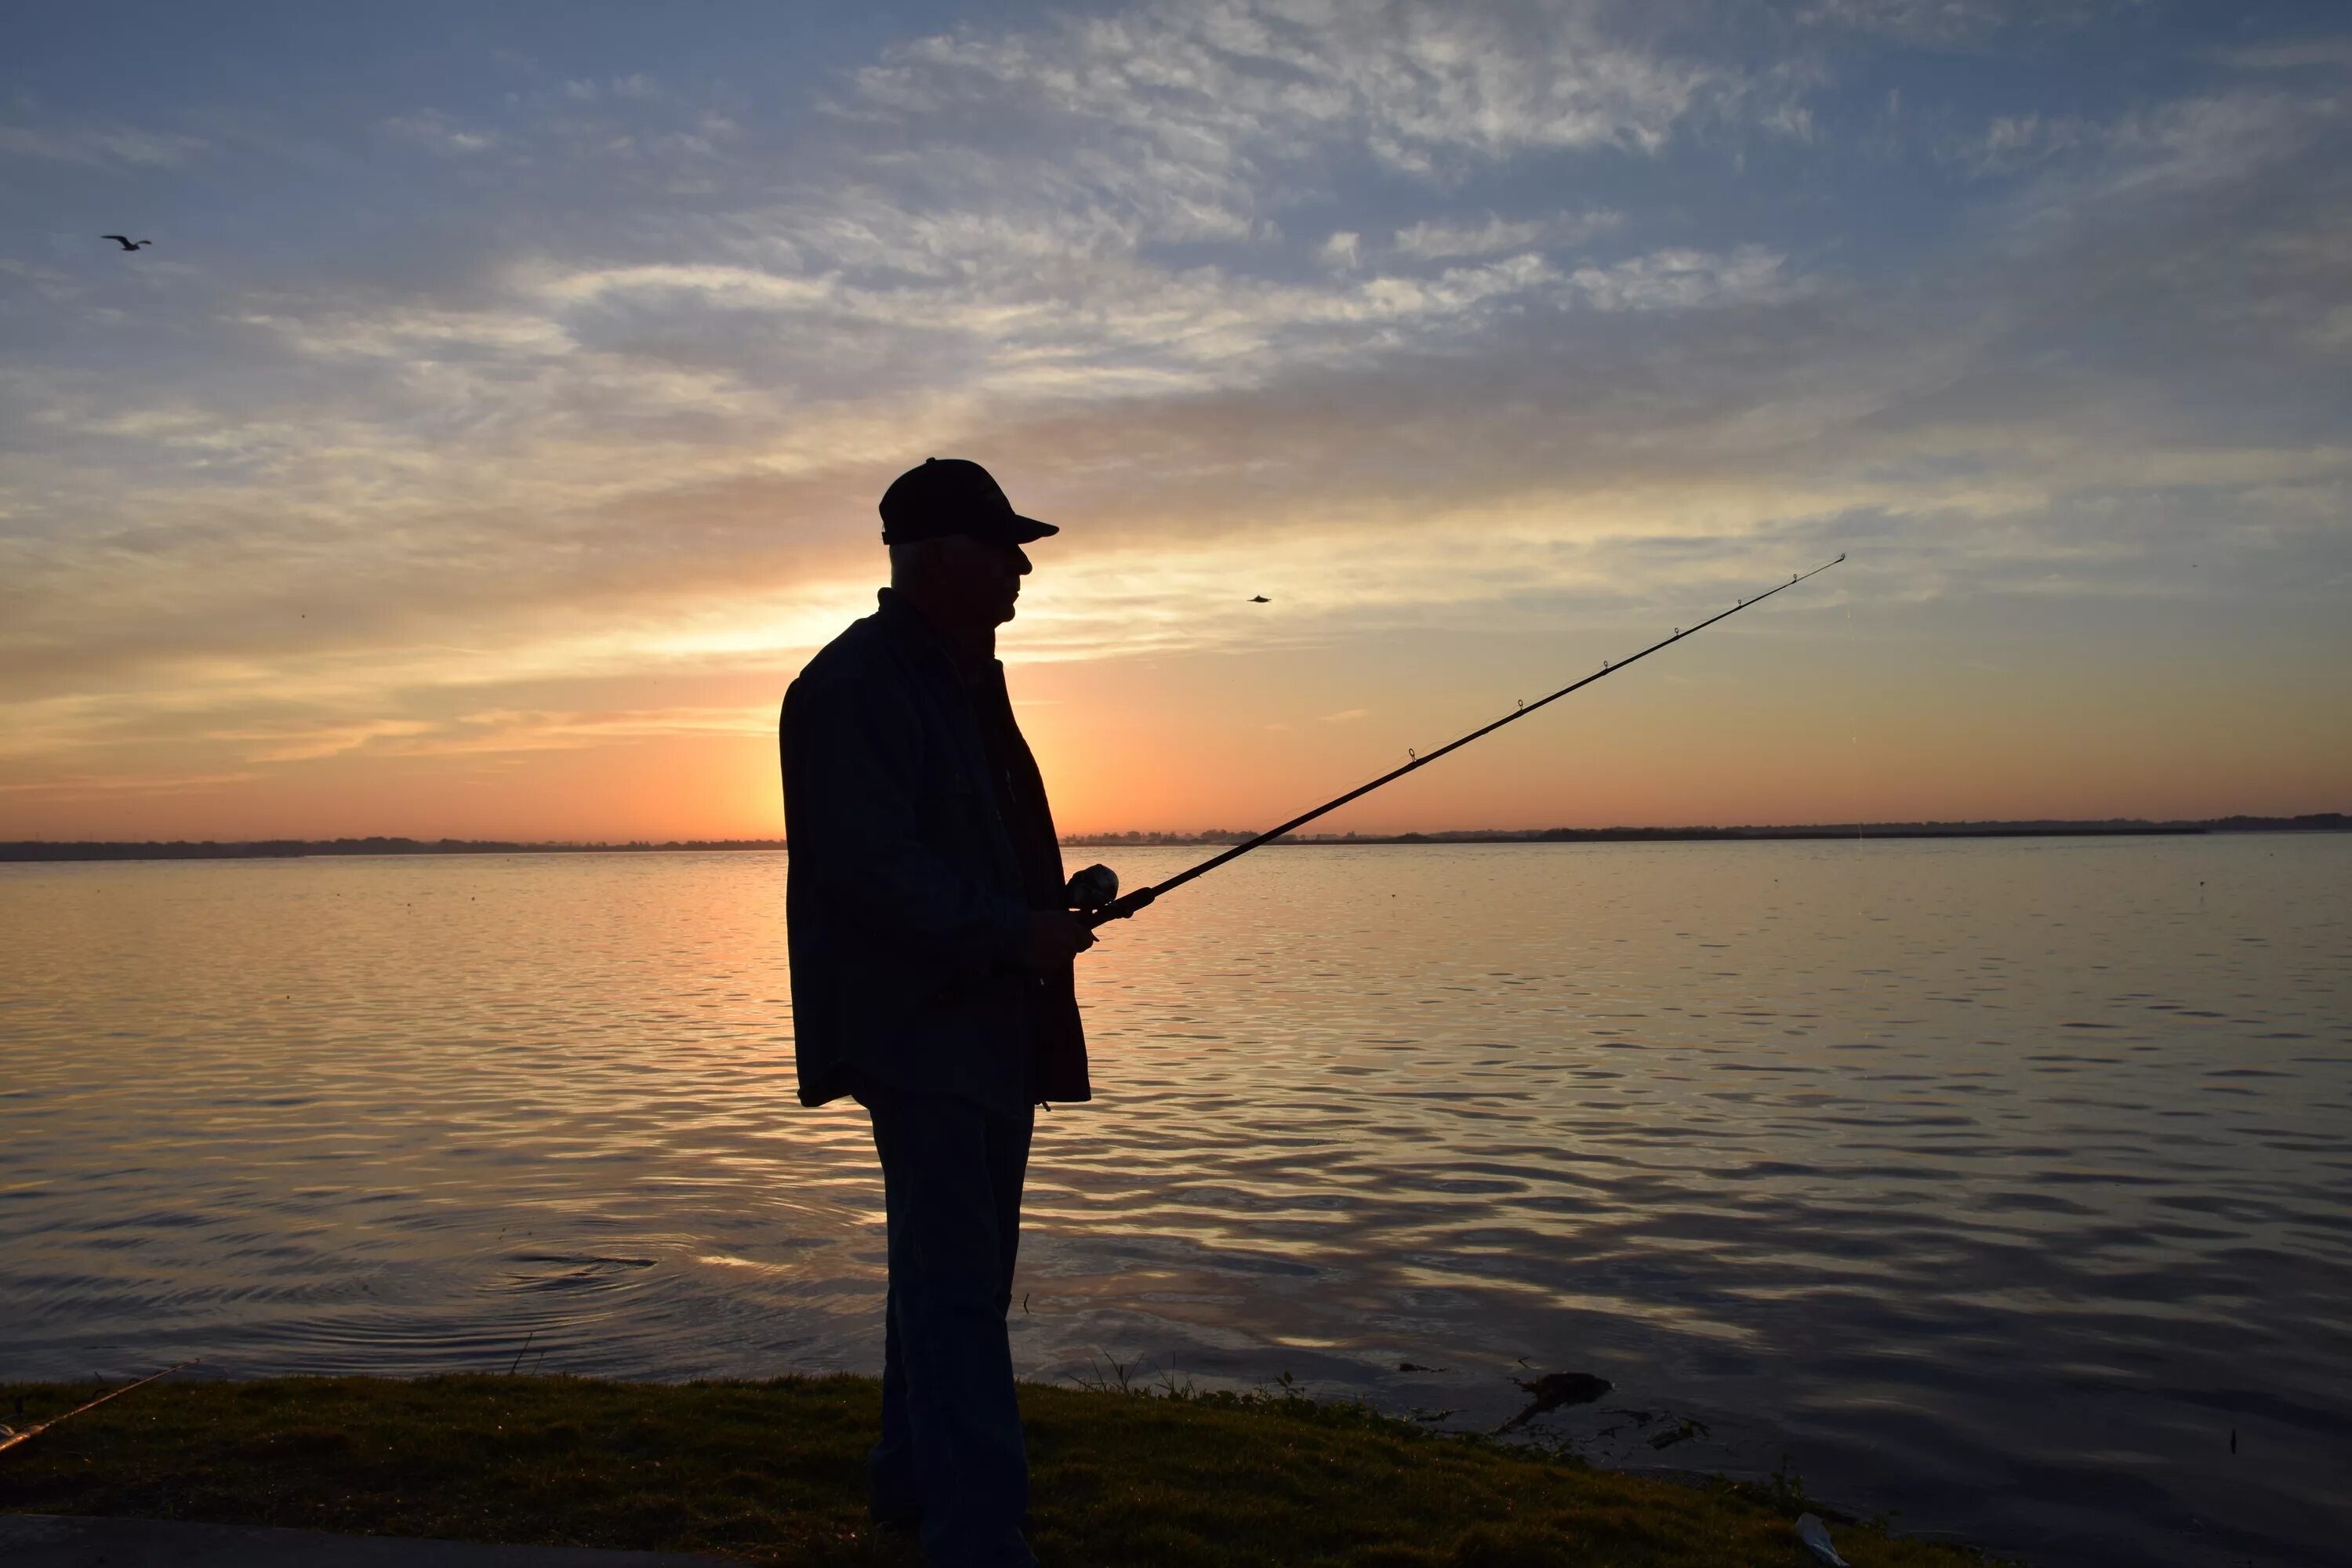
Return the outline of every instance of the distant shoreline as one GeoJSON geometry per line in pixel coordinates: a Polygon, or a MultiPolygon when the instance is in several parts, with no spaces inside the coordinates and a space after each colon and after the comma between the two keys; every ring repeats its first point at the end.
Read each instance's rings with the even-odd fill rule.
{"type": "MultiPolygon", "coordinates": [[[[1700,842],[2184,836],[2216,833],[2352,832],[2352,816],[2330,812],[2287,817],[2235,816],[2199,821],[2152,822],[2135,819],[2079,821],[1936,822],[1774,826],[1461,830],[1388,835],[1292,836],[1275,841],[1283,847],[1631,842],[1700,842]]],[[[787,847],[782,838],[562,843],[370,837],[328,840],[204,841],[0,841],[0,862],[36,862],[273,858],[348,856],[782,851],[787,847]]],[[[1254,835],[1234,829],[1193,833],[1070,835],[1061,840],[1065,848],[1225,846],[1244,842],[1254,835]]]]}

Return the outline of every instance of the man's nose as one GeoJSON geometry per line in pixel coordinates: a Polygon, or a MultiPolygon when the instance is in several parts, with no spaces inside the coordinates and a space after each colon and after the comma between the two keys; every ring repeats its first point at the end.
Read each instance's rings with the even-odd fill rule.
{"type": "Polygon", "coordinates": [[[1024,575],[1030,574],[1033,569],[1032,563],[1019,545],[1012,547],[1012,555],[1019,574],[1024,575]]]}

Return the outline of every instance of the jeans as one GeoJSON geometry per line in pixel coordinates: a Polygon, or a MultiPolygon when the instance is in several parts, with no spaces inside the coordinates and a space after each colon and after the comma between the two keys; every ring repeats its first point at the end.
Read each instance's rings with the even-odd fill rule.
{"type": "Polygon", "coordinates": [[[1027,1501],[1027,1467],[1006,1327],[1017,1248],[1020,1205],[1034,1113],[993,1111],[955,1096],[893,1092],[858,1096],[869,1111],[885,1179],[888,1267],[882,1436],[868,1460],[871,1499],[877,1516],[906,1516],[919,1510],[925,1560],[936,1568],[1026,1568],[1036,1562],[1018,1531],[1027,1501]]]}

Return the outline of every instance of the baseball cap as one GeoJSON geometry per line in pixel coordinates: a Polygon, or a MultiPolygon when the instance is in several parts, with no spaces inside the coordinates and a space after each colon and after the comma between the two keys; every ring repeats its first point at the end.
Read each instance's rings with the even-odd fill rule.
{"type": "Polygon", "coordinates": [[[901,543],[960,533],[1007,543],[1022,544],[1058,532],[1057,527],[1016,514],[999,486],[982,465],[967,459],[933,458],[900,475],[887,489],[879,504],[885,543],[901,543]]]}

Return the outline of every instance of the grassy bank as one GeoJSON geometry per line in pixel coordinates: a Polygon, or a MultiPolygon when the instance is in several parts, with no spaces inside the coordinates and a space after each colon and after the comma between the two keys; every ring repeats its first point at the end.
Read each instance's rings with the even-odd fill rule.
{"type": "MultiPolygon", "coordinates": [[[[866,1521],[862,1455],[877,1432],[877,1384],[850,1377],[669,1385],[540,1377],[461,1376],[421,1380],[289,1379],[247,1383],[165,1381],[74,1419],[0,1457],[0,1510],[184,1519],[482,1541],[717,1551],[782,1563],[914,1564],[912,1542],[866,1521]]],[[[1154,1397],[1024,1384],[1022,1398],[1034,1471],[1033,1542],[1047,1564],[1243,1564],[1481,1565],[1594,1564],[1751,1568],[1810,1563],[1790,1528],[1791,1499],[1617,1475],[1523,1449],[1432,1434],[1354,1406],[1246,1396],[1154,1397]]],[[[1841,1552],[1858,1568],[1948,1568],[1976,1558],[1850,1525],[1837,1531],[1841,1552]]],[[[98,1391],[91,1385],[0,1384],[0,1418],[20,1427],[61,1413],[98,1391]]]]}

